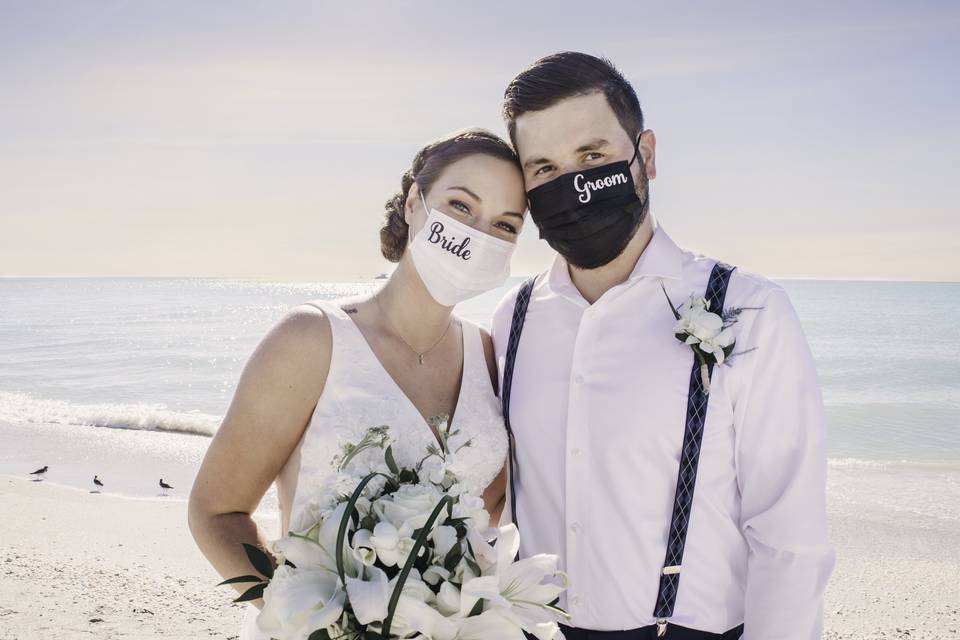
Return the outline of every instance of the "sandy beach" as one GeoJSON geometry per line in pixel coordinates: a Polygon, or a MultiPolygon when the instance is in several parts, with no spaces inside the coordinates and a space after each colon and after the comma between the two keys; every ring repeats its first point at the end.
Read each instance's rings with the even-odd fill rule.
{"type": "MultiPolygon", "coordinates": [[[[0,640],[84,638],[236,638],[245,605],[233,604],[230,588],[214,586],[220,579],[196,548],[186,526],[186,502],[183,497],[122,497],[8,475],[0,476],[0,640]]],[[[940,640],[960,637],[960,533],[956,513],[922,515],[909,509],[903,473],[924,473],[923,481],[951,505],[960,489],[956,471],[937,468],[914,472],[879,467],[831,466],[831,503],[832,535],[840,557],[827,594],[825,638],[862,640],[900,638],[940,640]],[[871,499],[879,486],[886,501],[871,499]]],[[[277,531],[275,517],[256,516],[263,531],[277,531]]]]}
{"type": "MultiPolygon", "coordinates": [[[[128,498],[8,476],[0,477],[0,639],[9,640],[84,638],[236,638],[245,605],[230,602],[235,593],[228,587],[214,587],[221,580],[196,547],[186,525],[186,501],[181,498],[128,498]]],[[[277,520],[257,519],[266,532],[277,530],[277,520]]]]}

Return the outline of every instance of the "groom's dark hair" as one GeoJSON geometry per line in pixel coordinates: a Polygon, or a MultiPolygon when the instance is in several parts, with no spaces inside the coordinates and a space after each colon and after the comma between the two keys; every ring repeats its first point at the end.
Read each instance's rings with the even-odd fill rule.
{"type": "Polygon", "coordinates": [[[516,146],[515,123],[517,118],[527,112],[543,110],[567,98],[598,92],[603,93],[625,131],[635,139],[643,129],[643,115],[636,93],[631,85],[609,60],[583,53],[566,51],[549,55],[538,60],[512,80],[505,90],[502,111],[512,143],[516,146]]]}

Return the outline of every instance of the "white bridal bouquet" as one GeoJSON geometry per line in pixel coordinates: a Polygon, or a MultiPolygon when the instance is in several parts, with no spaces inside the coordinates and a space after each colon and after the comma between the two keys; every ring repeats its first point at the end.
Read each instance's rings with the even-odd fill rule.
{"type": "Polygon", "coordinates": [[[248,601],[262,596],[265,603],[257,618],[257,627],[279,640],[383,640],[392,639],[443,640],[524,640],[524,630],[541,640],[560,637],[558,622],[569,617],[556,604],[559,594],[568,587],[566,575],[558,569],[558,557],[544,554],[516,561],[520,535],[514,524],[492,529],[482,498],[466,492],[456,476],[455,452],[450,452],[447,422],[438,424],[439,446],[431,446],[415,468],[400,468],[394,460],[388,426],[371,428],[360,442],[343,445],[335,482],[304,511],[313,515],[298,523],[298,529],[268,544],[278,567],[259,548],[244,544],[251,563],[262,576],[240,576],[219,584],[257,582],[235,601],[248,601]],[[360,476],[350,467],[359,452],[375,448],[383,450],[383,464],[360,476]]]}

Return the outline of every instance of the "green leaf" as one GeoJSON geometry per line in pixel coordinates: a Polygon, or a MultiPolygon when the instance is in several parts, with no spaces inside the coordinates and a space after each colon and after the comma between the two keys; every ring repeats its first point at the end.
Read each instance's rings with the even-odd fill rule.
{"type": "Polygon", "coordinates": [[[664,284],[662,279],[660,283],[665,296],[666,297],[671,310],[676,320],[680,320],[681,317],[675,306],[669,296],[667,292],[664,284]]]}
{"type": "Polygon", "coordinates": [[[435,507],[416,539],[408,557],[399,575],[388,605],[388,615],[384,621],[381,634],[385,638],[389,638],[390,629],[396,608],[406,580],[425,543],[428,536],[447,503],[452,501],[452,496],[444,495],[435,507]]]}
{"type": "Polygon", "coordinates": [[[318,629],[310,634],[308,637],[308,640],[331,640],[331,637],[328,632],[324,629],[318,629]]]}
{"type": "Polygon", "coordinates": [[[382,476],[389,479],[389,476],[378,472],[372,472],[362,479],[352,494],[347,502],[344,514],[340,523],[336,543],[336,562],[338,574],[342,584],[346,585],[345,578],[345,572],[343,564],[344,546],[348,526],[350,521],[354,518],[356,510],[356,504],[367,484],[377,476],[382,476]]]}
{"type": "Polygon", "coordinates": [[[271,561],[266,553],[261,549],[253,545],[246,543],[242,543],[248,558],[255,569],[262,575],[268,578],[272,578],[274,573],[274,569],[271,561]]]}
{"type": "Polygon", "coordinates": [[[262,582],[250,588],[237,598],[232,601],[235,602],[243,602],[257,599],[262,597],[263,592],[268,583],[266,582],[262,582]]]}
{"type": "Polygon", "coordinates": [[[394,458],[392,450],[392,445],[388,446],[385,452],[385,461],[389,469],[393,474],[398,475],[400,471],[394,458]]]}
{"type": "Polygon", "coordinates": [[[215,586],[220,586],[240,583],[255,582],[262,582],[262,576],[244,575],[222,581],[215,586]]]}
{"type": "Polygon", "coordinates": [[[463,551],[460,543],[458,543],[451,547],[451,548],[446,555],[443,561],[444,568],[451,572],[453,572],[463,555],[463,551]]]}
{"type": "Polygon", "coordinates": [[[468,617],[480,615],[483,611],[483,603],[484,599],[480,597],[477,601],[474,606],[468,614],[468,617]]]}

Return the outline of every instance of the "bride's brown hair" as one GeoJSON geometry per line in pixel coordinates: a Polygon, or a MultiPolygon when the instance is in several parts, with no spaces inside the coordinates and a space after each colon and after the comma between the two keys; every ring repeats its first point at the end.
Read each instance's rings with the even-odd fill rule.
{"type": "Polygon", "coordinates": [[[517,155],[510,144],[491,132],[480,128],[470,128],[457,131],[435,140],[425,146],[416,154],[410,167],[401,177],[401,190],[385,202],[385,220],[380,230],[381,250],[384,257],[391,262],[397,262],[401,259],[408,241],[409,229],[404,217],[404,208],[409,190],[415,181],[425,197],[436,180],[448,166],[461,159],[476,154],[483,154],[507,161],[520,168],[520,163],[517,155]]]}

